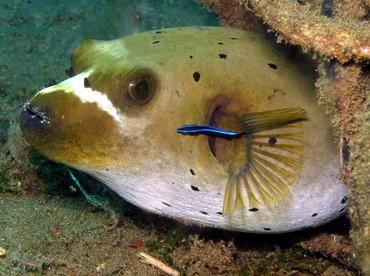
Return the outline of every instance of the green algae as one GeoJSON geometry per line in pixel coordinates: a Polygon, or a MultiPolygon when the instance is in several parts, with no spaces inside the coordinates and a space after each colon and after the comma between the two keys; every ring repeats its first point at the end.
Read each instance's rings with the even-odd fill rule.
{"type": "Polygon", "coordinates": [[[56,163],[40,155],[33,147],[30,151],[30,160],[33,166],[37,168],[38,177],[42,184],[43,190],[46,195],[63,194],[70,193],[71,189],[69,188],[73,183],[68,174],[67,167],[61,164],[56,163]]]}
{"type": "MultiPolygon", "coordinates": [[[[149,239],[146,243],[146,244],[149,248],[150,253],[151,252],[155,252],[162,257],[165,262],[170,265],[174,265],[174,261],[170,254],[184,237],[184,233],[180,230],[182,229],[175,228],[168,231],[165,238],[162,240],[154,238],[149,239]]],[[[178,270],[182,271],[181,269],[178,270]]]]}
{"type": "Polygon", "coordinates": [[[7,169],[4,169],[0,170],[0,193],[8,192],[15,193],[19,192],[21,188],[19,182],[15,183],[11,182],[11,181],[7,173],[8,170],[7,169]]]}

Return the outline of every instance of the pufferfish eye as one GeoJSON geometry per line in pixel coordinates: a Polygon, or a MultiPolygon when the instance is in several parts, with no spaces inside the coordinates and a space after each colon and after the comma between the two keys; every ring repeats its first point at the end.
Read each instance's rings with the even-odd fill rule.
{"type": "Polygon", "coordinates": [[[142,77],[135,79],[131,81],[128,87],[128,95],[133,105],[143,105],[145,104],[153,97],[155,88],[154,81],[152,77],[148,76],[142,76],[142,77]]]}

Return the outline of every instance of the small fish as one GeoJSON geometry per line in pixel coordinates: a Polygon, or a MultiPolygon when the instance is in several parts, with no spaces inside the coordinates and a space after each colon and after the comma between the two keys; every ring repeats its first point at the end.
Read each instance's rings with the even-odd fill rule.
{"type": "Polygon", "coordinates": [[[243,135],[250,134],[257,131],[256,126],[252,127],[250,124],[251,120],[253,120],[252,116],[254,115],[257,117],[264,116],[268,116],[270,120],[265,120],[265,124],[261,121],[257,122],[258,124],[258,131],[276,128],[282,125],[288,124],[305,118],[305,116],[297,117],[287,117],[283,119],[276,114],[290,113],[289,116],[295,112],[303,113],[303,111],[291,109],[291,110],[286,109],[284,110],[278,110],[271,112],[256,114],[247,114],[239,116],[244,118],[246,130],[241,133],[236,133],[228,131],[223,130],[212,126],[204,125],[186,125],[181,127],[177,129],[177,132],[185,134],[189,134],[193,135],[202,134],[221,136],[227,138],[235,138],[239,137],[243,135]],[[252,118],[249,121],[248,118],[252,118]]]}
{"type": "Polygon", "coordinates": [[[80,43],[72,53],[72,77],[59,84],[43,89],[23,106],[20,122],[26,140],[48,158],[80,170],[100,180],[124,199],[145,210],[177,219],[184,222],[236,231],[260,233],[283,233],[317,226],[332,220],[344,213],[347,205],[345,185],[339,180],[340,173],[339,150],[334,141],[332,127],[324,109],[317,104],[312,80],[300,65],[289,58],[289,54],[267,39],[255,34],[236,29],[220,27],[186,27],[155,30],[109,41],[87,40],[80,43]]]}
{"type": "Polygon", "coordinates": [[[244,134],[245,133],[236,133],[223,130],[215,127],[204,125],[186,125],[177,129],[176,131],[180,133],[193,135],[202,134],[212,135],[219,136],[227,138],[233,138],[238,137],[244,134]]]}

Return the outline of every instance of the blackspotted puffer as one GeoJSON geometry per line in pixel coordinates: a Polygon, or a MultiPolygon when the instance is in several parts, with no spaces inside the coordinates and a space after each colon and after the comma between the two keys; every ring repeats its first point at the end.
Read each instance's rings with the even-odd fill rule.
{"type": "Polygon", "coordinates": [[[242,30],[220,27],[186,27],[156,30],[109,41],[85,40],[76,47],[71,56],[73,75],[59,84],[43,89],[24,105],[21,115],[21,127],[28,142],[48,158],[80,170],[98,179],[127,201],[150,212],[171,217],[187,223],[238,231],[261,233],[281,233],[317,226],[337,218],[346,209],[346,188],[339,179],[340,171],[339,152],[335,144],[329,118],[318,104],[312,82],[289,56],[266,38],[242,30]]]}

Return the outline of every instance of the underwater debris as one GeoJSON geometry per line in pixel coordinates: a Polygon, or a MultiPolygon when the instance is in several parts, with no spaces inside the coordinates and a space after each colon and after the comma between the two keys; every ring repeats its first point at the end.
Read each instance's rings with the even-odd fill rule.
{"type": "Polygon", "coordinates": [[[173,276],[177,276],[181,274],[176,270],[168,266],[159,260],[153,257],[146,253],[142,252],[140,252],[139,257],[143,259],[143,261],[161,270],[169,275],[173,276]]]}
{"type": "Polygon", "coordinates": [[[1,246],[0,249],[0,258],[5,257],[7,253],[6,249],[2,248],[1,246]]]}
{"type": "Polygon", "coordinates": [[[260,17],[274,30],[278,32],[278,40],[284,40],[294,45],[298,45],[302,46],[304,50],[312,50],[329,59],[338,59],[342,64],[351,60],[357,62],[365,60],[370,60],[370,47],[369,43],[370,31],[370,24],[365,21],[361,22],[357,21],[346,21],[340,18],[331,18],[312,11],[312,6],[309,4],[302,5],[295,1],[289,0],[272,1],[270,0],[247,0],[244,5],[249,9],[252,8],[256,15],[260,17]]]}
{"type": "Polygon", "coordinates": [[[108,200],[103,198],[97,194],[93,195],[88,194],[88,193],[83,187],[74,175],[71,170],[72,169],[67,168],[68,173],[71,178],[76,186],[77,186],[87,200],[87,201],[91,203],[92,205],[102,207],[100,208],[106,209],[109,205],[108,200]]]}

